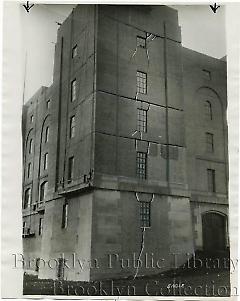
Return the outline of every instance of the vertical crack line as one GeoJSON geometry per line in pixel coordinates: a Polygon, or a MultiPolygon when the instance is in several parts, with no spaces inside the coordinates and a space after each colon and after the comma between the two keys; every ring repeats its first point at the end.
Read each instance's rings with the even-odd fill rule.
{"type": "Polygon", "coordinates": [[[145,233],[146,227],[143,227],[142,230],[141,245],[141,247],[137,261],[137,265],[136,272],[133,279],[134,281],[136,277],[137,277],[139,269],[139,261],[143,252],[144,248],[145,233]]]}

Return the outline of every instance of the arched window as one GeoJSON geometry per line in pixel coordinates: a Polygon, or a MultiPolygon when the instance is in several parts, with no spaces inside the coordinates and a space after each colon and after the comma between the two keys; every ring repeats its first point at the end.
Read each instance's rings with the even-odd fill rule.
{"type": "Polygon", "coordinates": [[[47,125],[45,132],[45,143],[49,141],[49,128],[47,125]]]}
{"type": "Polygon", "coordinates": [[[207,120],[212,120],[212,106],[210,101],[205,101],[205,115],[207,120]]]}
{"type": "Polygon", "coordinates": [[[33,139],[30,139],[29,144],[29,153],[30,155],[33,151],[33,139]]]}
{"type": "Polygon", "coordinates": [[[28,163],[27,172],[27,178],[30,178],[31,176],[32,166],[31,162],[28,163]]]}
{"type": "Polygon", "coordinates": [[[27,188],[29,189],[26,189],[24,196],[24,201],[23,208],[25,209],[29,207],[31,203],[31,188],[27,188]]]}
{"type": "Polygon", "coordinates": [[[44,182],[40,185],[40,197],[39,201],[42,202],[46,199],[47,192],[48,188],[48,182],[46,181],[44,182]]]}

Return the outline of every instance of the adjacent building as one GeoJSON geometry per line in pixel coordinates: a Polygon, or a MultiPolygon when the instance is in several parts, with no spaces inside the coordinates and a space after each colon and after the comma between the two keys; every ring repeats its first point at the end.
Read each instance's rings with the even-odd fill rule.
{"type": "Polygon", "coordinates": [[[78,5],[60,27],[58,31],[55,52],[53,84],[49,87],[43,87],[23,106],[23,237],[24,257],[36,260],[31,266],[25,266],[26,272],[37,273],[40,278],[61,278],[71,280],[91,280],[115,278],[138,274],[142,275],[158,273],[184,263],[188,255],[197,251],[224,252],[228,247],[228,164],[226,111],[227,105],[226,82],[226,62],[185,48],[181,45],[181,30],[179,26],[177,11],[167,6],[107,5],[78,5]],[[146,257],[161,261],[161,268],[148,267],[144,264],[137,270],[134,260],[146,257]],[[73,257],[92,264],[68,268],[65,263],[70,262],[73,257]],[[50,267],[43,267],[43,261],[52,262],[50,267]],[[120,259],[125,260],[123,269],[120,259]],[[58,264],[53,267],[54,258],[58,264]]]}

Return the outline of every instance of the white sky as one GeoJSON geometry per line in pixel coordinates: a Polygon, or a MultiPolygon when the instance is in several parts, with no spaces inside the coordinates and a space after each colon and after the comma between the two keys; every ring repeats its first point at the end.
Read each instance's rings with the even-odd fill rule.
{"type": "MultiPolygon", "coordinates": [[[[54,58],[54,51],[58,26],[56,22],[62,22],[71,12],[75,5],[63,4],[59,5],[53,4],[36,4],[28,14],[22,7],[21,13],[22,29],[24,33],[23,44],[23,58],[27,55],[25,91],[25,102],[42,86],[49,86],[52,82],[54,58]]],[[[226,55],[225,35],[225,7],[223,6],[218,9],[215,15],[208,5],[177,5],[179,6],[171,6],[179,11],[179,22],[182,29],[182,44],[186,47],[215,57],[220,58],[226,55]]]]}

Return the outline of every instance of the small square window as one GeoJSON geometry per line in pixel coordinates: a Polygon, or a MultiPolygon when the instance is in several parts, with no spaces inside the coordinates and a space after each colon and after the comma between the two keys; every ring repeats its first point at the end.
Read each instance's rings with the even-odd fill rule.
{"type": "Polygon", "coordinates": [[[72,49],[72,58],[73,58],[77,56],[77,45],[75,45],[72,49]]]}
{"type": "Polygon", "coordinates": [[[202,71],[205,79],[210,80],[211,80],[211,72],[209,70],[203,69],[202,71]]]}
{"type": "Polygon", "coordinates": [[[146,38],[139,36],[137,36],[137,47],[146,48],[146,38]]]}

